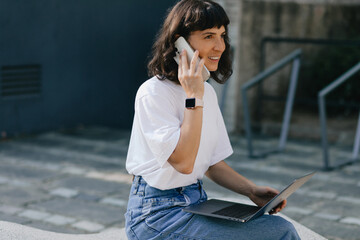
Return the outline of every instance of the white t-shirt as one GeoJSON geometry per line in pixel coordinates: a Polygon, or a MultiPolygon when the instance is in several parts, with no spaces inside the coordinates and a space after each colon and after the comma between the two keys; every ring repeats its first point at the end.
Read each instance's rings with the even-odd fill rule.
{"type": "Polygon", "coordinates": [[[179,172],[169,164],[167,160],[176,148],[180,135],[180,129],[184,116],[186,94],[181,86],[169,80],[158,80],[155,76],[142,84],[138,90],[135,102],[135,112],[132,130],[126,163],[126,169],[130,174],[142,176],[150,186],[163,190],[186,186],[197,182],[198,179],[202,179],[209,167],[230,156],[233,152],[225,126],[218,104],[216,93],[211,85],[205,82],[204,97],[203,119],[200,144],[193,171],[191,174],[183,174],[179,172]]]}

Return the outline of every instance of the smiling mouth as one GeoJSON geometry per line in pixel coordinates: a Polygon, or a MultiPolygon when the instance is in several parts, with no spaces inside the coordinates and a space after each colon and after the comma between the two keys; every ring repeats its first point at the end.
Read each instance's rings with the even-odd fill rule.
{"type": "Polygon", "coordinates": [[[211,60],[215,60],[216,61],[220,59],[220,57],[207,57],[211,60]]]}

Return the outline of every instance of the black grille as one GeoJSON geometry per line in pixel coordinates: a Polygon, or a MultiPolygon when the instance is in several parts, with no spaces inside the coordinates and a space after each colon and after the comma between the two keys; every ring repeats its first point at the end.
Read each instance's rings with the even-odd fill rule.
{"type": "Polygon", "coordinates": [[[1,98],[4,99],[23,98],[36,97],[40,96],[41,90],[41,65],[18,65],[14,66],[2,66],[1,71],[1,98]]]}

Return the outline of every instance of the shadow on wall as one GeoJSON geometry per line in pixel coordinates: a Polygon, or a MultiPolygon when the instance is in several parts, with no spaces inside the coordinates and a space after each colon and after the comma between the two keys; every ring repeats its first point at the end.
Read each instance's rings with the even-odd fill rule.
{"type": "Polygon", "coordinates": [[[2,53],[0,57],[0,132],[9,135],[35,132],[64,127],[72,127],[83,124],[88,125],[102,125],[123,128],[130,128],[133,116],[133,102],[137,88],[147,78],[146,59],[150,51],[153,40],[166,12],[175,1],[161,0],[154,4],[147,0],[133,1],[114,1],[77,0],[68,2],[58,0],[50,1],[19,1],[3,0],[0,5],[0,49],[2,53]],[[32,74],[20,67],[34,65],[39,67],[39,77],[35,80],[32,74]],[[18,69],[11,72],[7,70],[14,67],[18,69]],[[34,87],[38,88],[34,94],[34,87]]]}

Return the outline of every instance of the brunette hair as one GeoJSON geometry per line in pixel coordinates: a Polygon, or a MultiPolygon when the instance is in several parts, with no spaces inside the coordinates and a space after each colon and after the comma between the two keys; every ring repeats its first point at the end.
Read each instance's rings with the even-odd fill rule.
{"type": "MultiPolygon", "coordinates": [[[[227,33],[227,26],[230,22],[228,17],[223,8],[218,4],[210,0],[180,0],[175,6],[171,8],[157,36],[152,48],[152,55],[148,65],[148,72],[149,76],[156,76],[161,80],[167,79],[179,83],[178,76],[178,66],[174,59],[175,53],[175,48],[174,43],[179,35],[187,39],[192,31],[200,31],[211,28],[224,26],[227,33]]],[[[231,56],[230,45],[228,35],[226,34],[224,38],[226,48],[221,57],[219,62],[218,69],[211,73],[211,77],[218,83],[225,83],[232,73],[231,56]]]]}

